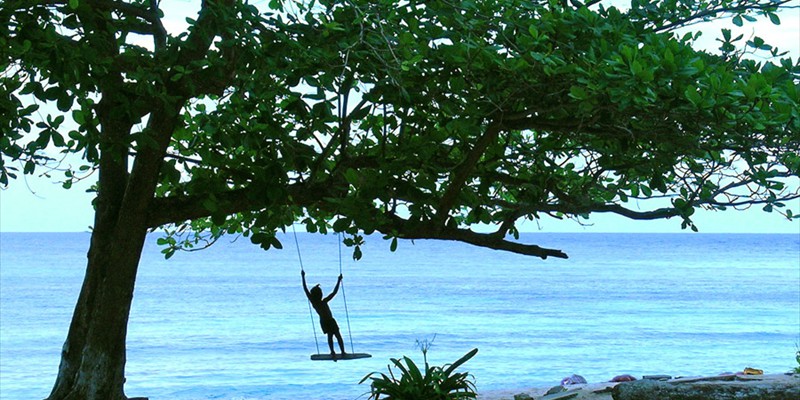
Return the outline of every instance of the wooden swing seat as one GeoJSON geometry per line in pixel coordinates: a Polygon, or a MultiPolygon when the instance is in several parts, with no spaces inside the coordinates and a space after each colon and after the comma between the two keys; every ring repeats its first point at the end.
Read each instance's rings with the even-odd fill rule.
{"type": "MultiPolygon", "coordinates": [[[[336,354],[336,360],[349,360],[367,358],[373,357],[369,354],[365,353],[345,353],[344,355],[340,354],[336,354]]],[[[329,354],[314,354],[310,356],[311,360],[316,361],[332,361],[333,359],[332,355],[328,353],[329,354]]]]}

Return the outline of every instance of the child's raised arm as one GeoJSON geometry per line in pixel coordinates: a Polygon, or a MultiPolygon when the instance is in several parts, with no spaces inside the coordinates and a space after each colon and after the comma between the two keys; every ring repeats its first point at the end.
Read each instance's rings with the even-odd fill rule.
{"type": "Polygon", "coordinates": [[[337,293],[338,291],[343,278],[344,277],[340,274],[338,278],[337,283],[334,288],[330,295],[325,298],[324,301],[327,302],[333,298],[337,293]]]}
{"type": "Polygon", "coordinates": [[[307,286],[305,278],[305,274],[304,270],[301,270],[301,274],[303,286],[306,295],[310,300],[310,292],[307,286]]]}

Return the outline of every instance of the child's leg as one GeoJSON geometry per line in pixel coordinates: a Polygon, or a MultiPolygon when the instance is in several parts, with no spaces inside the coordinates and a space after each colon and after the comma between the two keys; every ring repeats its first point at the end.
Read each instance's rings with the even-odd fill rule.
{"type": "Polygon", "coordinates": [[[336,362],[336,354],[334,349],[333,340],[333,334],[329,333],[328,335],[327,333],[328,342],[331,353],[334,362],[335,360],[336,362]]]}
{"type": "Polygon", "coordinates": [[[340,348],[342,354],[346,354],[344,346],[343,339],[340,332],[338,330],[335,334],[340,348]]]}

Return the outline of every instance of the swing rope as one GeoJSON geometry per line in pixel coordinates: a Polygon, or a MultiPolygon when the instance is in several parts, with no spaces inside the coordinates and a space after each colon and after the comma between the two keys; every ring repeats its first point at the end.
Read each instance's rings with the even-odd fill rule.
{"type": "MultiPolygon", "coordinates": [[[[350,321],[345,291],[343,280],[341,286],[342,295],[345,309],[348,331],[348,335],[351,347],[351,353],[355,353],[354,350],[352,335],[351,330],[350,321]]],[[[339,244],[338,248],[339,256],[339,270],[341,276],[342,274],[342,252],[341,248],[342,244],[341,232],[338,236],[339,240],[339,244]]]]}
{"type": "MultiPolygon", "coordinates": [[[[320,353],[318,341],[312,308],[310,300],[307,299],[308,306],[309,312],[312,328],[314,335],[315,344],[318,355],[320,353]]],[[[297,237],[296,230],[294,224],[291,225],[293,230],[295,243],[299,261],[301,268],[301,272],[304,272],[303,264],[301,254],[297,237]]]]}

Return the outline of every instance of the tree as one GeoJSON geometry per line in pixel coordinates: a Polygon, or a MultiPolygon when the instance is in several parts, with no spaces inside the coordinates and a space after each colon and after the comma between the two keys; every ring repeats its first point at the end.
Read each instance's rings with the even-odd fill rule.
{"type": "Polygon", "coordinates": [[[187,32],[168,33],[157,0],[6,0],[0,7],[3,76],[0,185],[20,175],[64,173],[63,186],[96,172],[95,218],[84,281],[62,353],[61,363],[50,399],[123,399],[126,328],[141,251],[147,231],[162,227],[168,234],[160,241],[168,258],[177,250],[201,246],[226,234],[242,234],[265,249],[282,246],[274,234],[298,220],[311,232],[345,232],[357,258],[363,234],[380,232],[396,246],[398,238],[456,240],[490,248],[541,257],[568,257],[561,251],[518,242],[517,223],[546,216],[580,219],[592,213],[614,213],[636,219],[678,218],[685,228],[697,229],[691,220],[694,210],[757,206],[795,218],[783,202],[798,198],[800,123],[798,108],[800,66],[756,36],[743,44],[724,29],[719,55],[692,49],[694,35],[677,36],[673,31],[702,20],[731,16],[738,26],[761,15],[779,24],[776,12],[789,0],[634,0],[626,11],[599,1],[369,1],[271,2],[267,13],[241,0],[205,0],[187,32]],[[85,164],[71,169],[59,164],[58,153],[79,155],[85,164]],[[770,53],[772,61],[755,62],[743,56],[754,51],[770,53]],[[471,225],[494,224],[495,233],[475,233],[471,225]]]}

